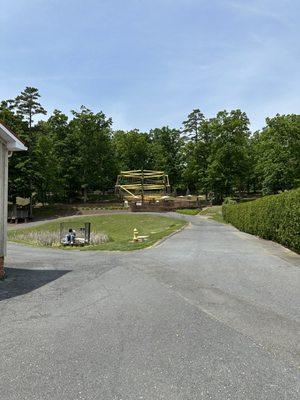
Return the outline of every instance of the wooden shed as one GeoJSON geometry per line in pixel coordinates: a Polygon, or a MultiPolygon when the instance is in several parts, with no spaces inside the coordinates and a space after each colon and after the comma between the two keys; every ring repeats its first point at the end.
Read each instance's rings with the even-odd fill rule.
{"type": "Polygon", "coordinates": [[[28,149],[25,146],[17,136],[7,127],[0,121],[0,278],[3,278],[4,274],[4,257],[6,253],[6,237],[7,215],[7,205],[8,183],[8,159],[14,151],[23,151],[28,149]]]}

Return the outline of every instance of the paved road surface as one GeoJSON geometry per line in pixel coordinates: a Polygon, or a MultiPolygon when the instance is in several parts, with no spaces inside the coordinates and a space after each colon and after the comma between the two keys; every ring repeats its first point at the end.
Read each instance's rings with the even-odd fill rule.
{"type": "Polygon", "coordinates": [[[195,399],[236,400],[300,399],[300,352],[299,348],[300,316],[300,257],[280,246],[240,232],[232,227],[197,217],[185,217],[192,222],[185,230],[171,237],[156,247],[140,251],[123,253],[42,250],[14,244],[9,245],[8,270],[9,278],[0,285],[0,396],[1,400],[139,400],[191,400],[195,399]]]}

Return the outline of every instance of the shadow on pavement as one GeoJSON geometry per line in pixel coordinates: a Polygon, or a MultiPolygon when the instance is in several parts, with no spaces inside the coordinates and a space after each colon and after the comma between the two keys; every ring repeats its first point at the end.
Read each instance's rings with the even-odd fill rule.
{"type": "Polygon", "coordinates": [[[37,270],[25,269],[9,268],[5,268],[7,278],[0,282],[0,301],[8,299],[17,296],[25,294],[34,290],[59,278],[69,272],[71,270],[37,270]]]}

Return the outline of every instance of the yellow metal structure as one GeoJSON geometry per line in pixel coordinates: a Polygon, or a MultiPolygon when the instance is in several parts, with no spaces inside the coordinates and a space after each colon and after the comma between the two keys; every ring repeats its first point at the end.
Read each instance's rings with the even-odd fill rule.
{"type": "Polygon", "coordinates": [[[116,193],[125,198],[131,199],[135,199],[140,198],[143,200],[147,198],[160,197],[167,194],[170,189],[169,179],[167,174],[163,171],[147,170],[133,170],[129,171],[121,171],[120,175],[118,175],[117,181],[115,187],[116,193]]]}

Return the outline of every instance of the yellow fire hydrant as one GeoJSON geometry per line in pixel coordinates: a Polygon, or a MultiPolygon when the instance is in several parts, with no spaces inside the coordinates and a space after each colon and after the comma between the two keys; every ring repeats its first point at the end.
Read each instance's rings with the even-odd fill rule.
{"type": "Polygon", "coordinates": [[[138,230],[135,228],[134,227],[133,234],[133,241],[136,242],[138,241],[138,230]]]}

